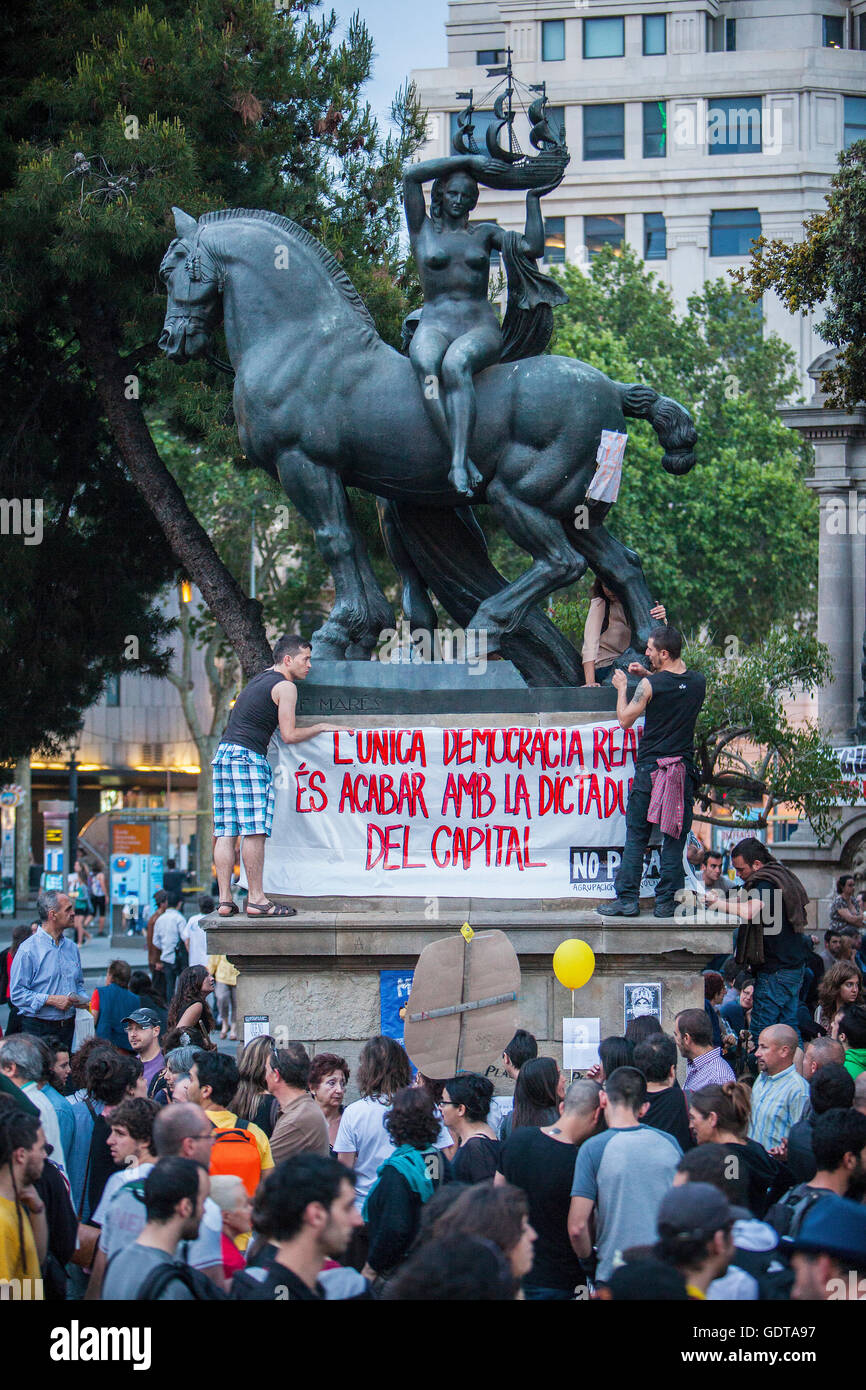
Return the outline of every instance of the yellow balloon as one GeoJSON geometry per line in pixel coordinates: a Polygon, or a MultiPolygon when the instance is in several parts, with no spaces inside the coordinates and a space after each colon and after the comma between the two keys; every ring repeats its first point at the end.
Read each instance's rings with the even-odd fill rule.
{"type": "Polygon", "coordinates": [[[584,986],[592,977],[595,967],[595,956],[590,946],[584,940],[572,938],[564,941],[557,948],[553,957],[553,970],[558,981],[567,989],[578,989],[584,986]]]}

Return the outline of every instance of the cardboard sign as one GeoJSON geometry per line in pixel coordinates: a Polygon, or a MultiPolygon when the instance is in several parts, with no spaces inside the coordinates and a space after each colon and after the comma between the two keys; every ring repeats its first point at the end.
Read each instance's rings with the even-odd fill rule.
{"type": "Polygon", "coordinates": [[[468,930],[468,940],[461,932],[426,946],[417,961],[405,1017],[405,1047],[413,1063],[427,1077],[446,1080],[462,1070],[484,1073],[490,1065],[495,1064],[518,1026],[518,998],[520,986],[520,968],[516,953],[506,934],[497,930],[474,933],[468,930]]]}

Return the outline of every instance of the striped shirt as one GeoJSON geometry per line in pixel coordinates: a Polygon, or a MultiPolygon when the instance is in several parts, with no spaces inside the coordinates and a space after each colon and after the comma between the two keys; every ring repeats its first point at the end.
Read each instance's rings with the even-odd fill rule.
{"type": "Polygon", "coordinates": [[[720,1047],[715,1047],[691,1060],[688,1065],[684,1088],[686,1092],[699,1090],[712,1085],[723,1085],[736,1080],[732,1067],[722,1057],[720,1047]]]}
{"type": "Polygon", "coordinates": [[[767,1150],[777,1147],[788,1135],[793,1125],[803,1117],[809,1098],[809,1084],[792,1066],[774,1075],[760,1072],[753,1086],[751,1117],[748,1135],[767,1150]]]}

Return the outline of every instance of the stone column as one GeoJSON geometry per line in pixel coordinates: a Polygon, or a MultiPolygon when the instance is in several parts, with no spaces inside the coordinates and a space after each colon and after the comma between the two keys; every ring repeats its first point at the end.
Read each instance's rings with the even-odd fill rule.
{"type": "Polygon", "coordinates": [[[831,649],[836,679],[818,693],[818,719],[836,742],[843,743],[853,737],[857,703],[864,688],[860,671],[866,603],[866,569],[863,562],[866,539],[866,406],[850,412],[828,408],[820,388],[820,376],[832,365],[834,354],[825,353],[809,366],[809,374],[817,385],[809,405],[779,409],[785,422],[813,444],[815,455],[814,475],[806,483],[818,493],[820,504],[818,618],[818,638],[831,649]]]}

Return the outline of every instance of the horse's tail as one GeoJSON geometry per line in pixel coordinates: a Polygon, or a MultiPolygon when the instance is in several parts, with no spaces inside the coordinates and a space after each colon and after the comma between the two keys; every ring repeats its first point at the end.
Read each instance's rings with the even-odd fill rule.
{"type": "MultiPolygon", "coordinates": [[[[502,590],[508,582],[491,562],[480,526],[470,507],[448,510],[400,500],[384,503],[382,519],[386,540],[405,581],[415,577],[434,594],[451,618],[461,627],[465,627],[483,600],[502,590]]],[[[501,638],[501,650],[531,686],[571,686],[584,683],[580,655],[536,605],[527,612],[514,630],[501,638]]]]}
{"type": "Polygon", "coordinates": [[[663,467],[671,474],[682,475],[688,472],[695,464],[694,446],[697,440],[697,432],[688,411],[675,401],[658,393],[647,385],[618,383],[624,416],[649,420],[665,450],[662,460],[663,467]]]}

